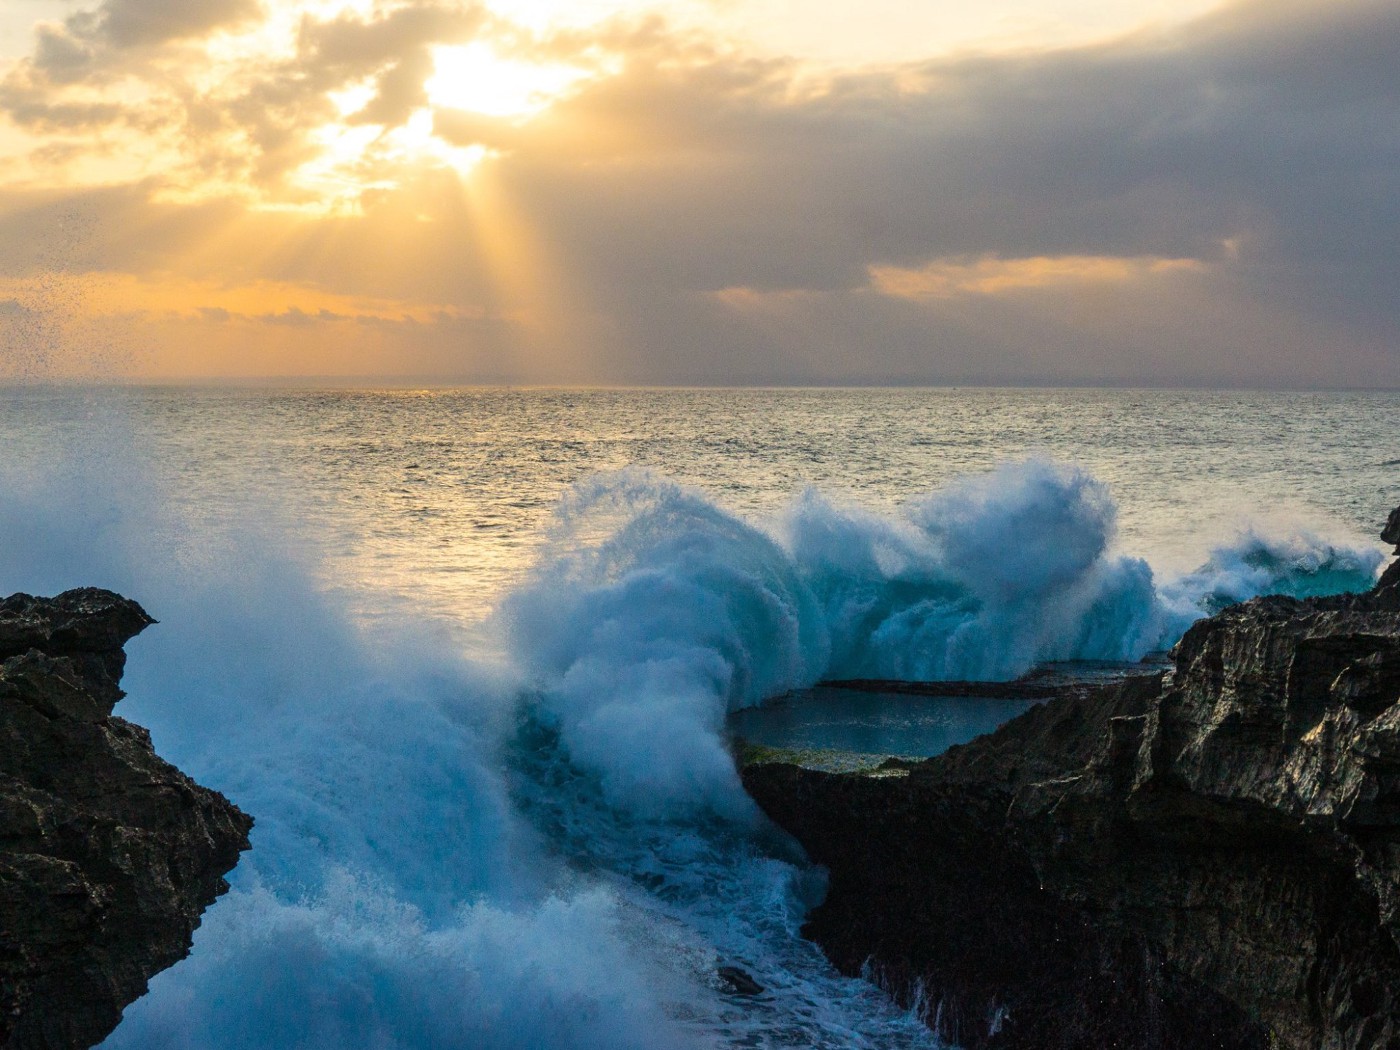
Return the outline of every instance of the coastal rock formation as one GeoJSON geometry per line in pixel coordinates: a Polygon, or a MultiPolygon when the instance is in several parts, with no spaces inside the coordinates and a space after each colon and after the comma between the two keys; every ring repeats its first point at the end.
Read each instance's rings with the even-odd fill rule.
{"type": "MultiPolygon", "coordinates": [[[[1400,596],[1400,558],[1396,558],[1385,571],[1378,582],[1376,589],[1377,593],[1400,596]]],[[[1381,536],[1383,542],[1396,545],[1395,553],[1400,555],[1400,507],[1397,507],[1391,514],[1381,536]]]]}
{"type": "Polygon", "coordinates": [[[187,955],[200,912],[227,888],[223,878],[247,847],[252,821],[219,794],[201,787],[153,753],[148,731],[111,715],[125,661],[123,643],[153,622],[137,604],[110,592],[83,588],[48,599],[19,594],[0,601],[0,1046],[17,1050],[90,1047],[114,1029],[125,1006],[145,992],[149,977],[187,955]]]}
{"type": "MultiPolygon", "coordinates": [[[[1240,1047],[1357,1050],[1400,1045],[1400,582],[1393,567],[1371,593],[1308,600],[1268,597],[1238,605],[1192,627],[1174,650],[1175,669],[1053,699],[981,739],[916,765],[888,762],[879,776],[823,773],[771,761],[746,767],[744,782],[765,811],[830,871],[829,893],[804,930],[844,972],[867,972],[907,1001],[920,1000],[940,1034],[969,1048],[1036,1049],[1240,1047]]],[[[1387,527],[1386,540],[1400,543],[1399,510],[1387,527]]]]}

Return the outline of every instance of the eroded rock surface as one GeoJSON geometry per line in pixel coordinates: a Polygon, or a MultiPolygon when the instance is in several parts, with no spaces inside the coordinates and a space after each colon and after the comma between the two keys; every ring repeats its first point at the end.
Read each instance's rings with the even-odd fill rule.
{"type": "Polygon", "coordinates": [[[79,589],[46,599],[17,594],[0,602],[0,1046],[17,1050],[88,1047],[103,1039],[119,1021],[123,1007],[145,992],[148,978],[186,955],[201,911],[228,887],[223,878],[247,845],[252,821],[218,793],[202,788],[154,753],[147,731],[111,714],[125,661],[123,643],[153,622],[137,604],[105,590],[79,589]]]}
{"type": "MultiPolygon", "coordinates": [[[[830,774],[773,762],[748,765],[744,783],[766,811],[832,873],[828,897],[805,929],[847,973],[868,968],[906,999],[922,990],[930,1021],[947,1037],[975,1049],[1284,1047],[1358,1050],[1400,1045],[1400,583],[1393,568],[1370,594],[1303,601],[1274,597],[1247,602],[1193,626],[1175,649],[1175,670],[1051,700],[985,737],[891,777],[830,774]]],[[[1400,541],[1399,510],[1388,527],[1387,541],[1400,541]]]]}

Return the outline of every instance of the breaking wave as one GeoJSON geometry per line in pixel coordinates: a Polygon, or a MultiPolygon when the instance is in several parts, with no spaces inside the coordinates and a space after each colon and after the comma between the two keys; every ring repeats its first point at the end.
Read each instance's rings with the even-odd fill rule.
{"type": "Polygon", "coordinates": [[[1081,470],[1038,459],[1008,464],[910,503],[897,518],[839,506],[814,490],[800,494],[782,519],[767,530],[723,510],[699,492],[636,471],[598,477],[577,488],[562,503],[548,542],[530,576],[503,601],[498,617],[515,669],[532,683],[539,719],[554,729],[574,762],[596,775],[610,804],[649,815],[710,808],[734,817],[748,813],[721,731],[726,713],[826,678],[1011,679],[1048,660],[1134,661],[1171,645],[1194,619],[1261,593],[1317,594],[1370,588],[1382,559],[1379,550],[1343,547],[1306,532],[1272,540],[1252,530],[1214,552],[1198,571],[1159,583],[1147,561],[1115,550],[1116,510],[1105,486],[1081,470]]]}

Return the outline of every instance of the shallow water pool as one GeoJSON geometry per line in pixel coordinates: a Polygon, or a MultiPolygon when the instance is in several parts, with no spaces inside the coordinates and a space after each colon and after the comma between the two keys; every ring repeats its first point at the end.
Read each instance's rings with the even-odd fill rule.
{"type": "Polygon", "coordinates": [[[958,696],[927,696],[905,693],[890,693],[821,686],[793,693],[732,715],[729,722],[732,733],[751,744],[775,748],[851,752],[910,758],[930,757],[990,732],[1042,701],[1017,698],[958,696]]]}

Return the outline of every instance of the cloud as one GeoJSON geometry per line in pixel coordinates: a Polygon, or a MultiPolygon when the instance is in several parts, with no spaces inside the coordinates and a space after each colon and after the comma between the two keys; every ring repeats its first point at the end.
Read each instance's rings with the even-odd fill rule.
{"type": "Polygon", "coordinates": [[[85,27],[93,34],[118,47],[130,47],[202,35],[210,30],[246,22],[259,13],[258,0],[107,0],[90,16],[75,16],[69,20],[70,28],[76,23],[85,27]]]}
{"type": "Polygon", "coordinates": [[[73,65],[75,58],[87,48],[108,47],[122,49],[146,46],[203,35],[214,29],[245,23],[258,15],[260,8],[258,0],[106,0],[96,7],[78,12],[64,20],[61,29],[50,26],[41,27],[37,63],[48,70],[73,65]]]}
{"type": "Polygon", "coordinates": [[[45,72],[52,81],[63,83],[78,79],[88,71],[93,61],[93,51],[61,26],[40,24],[36,29],[36,45],[33,60],[34,67],[45,72]]]}
{"type": "MultiPolygon", "coordinates": [[[[694,66],[653,63],[597,85],[554,111],[552,123],[503,162],[530,198],[522,208],[545,219],[580,267],[600,258],[619,279],[593,282],[635,326],[633,341],[654,348],[694,329],[734,343],[736,333],[676,301],[682,290],[701,295],[725,287],[847,295],[848,310],[802,330],[834,356],[863,354],[868,374],[897,375],[877,362],[898,327],[853,296],[872,271],[889,274],[936,267],[924,276],[947,294],[977,291],[967,276],[938,271],[933,259],[1098,259],[1127,279],[1153,276],[1134,260],[1162,259],[1213,270],[1213,294],[1245,318],[1262,303],[1279,318],[1305,318],[1283,342],[1322,357],[1321,346],[1352,346],[1389,383],[1398,376],[1390,357],[1373,351],[1398,342],[1400,306],[1389,287],[1400,257],[1400,82],[1383,71],[1400,67],[1400,9],[1390,3],[1242,5],[1169,38],[1144,37],[1050,54],[978,56],[840,78],[825,91],[794,98],[792,72],[767,64],[720,59],[694,66]],[[613,146],[605,164],[588,161],[593,138],[613,146]]],[[[1279,382],[1283,370],[1226,343],[1243,335],[1235,324],[1212,331],[1192,320],[1193,294],[1162,341],[1226,351],[1260,382],[1279,382]]],[[[979,358],[966,331],[929,322],[923,338],[940,349],[925,366],[929,377],[976,374],[979,358]]],[[[1131,326],[1121,327],[1117,351],[1149,382],[1166,374],[1134,346],[1131,326]]],[[[716,361],[715,374],[745,369],[775,333],[747,332],[740,361],[716,361]]],[[[1062,375],[1090,380],[1095,373],[1067,355],[1062,375]]],[[[1327,366],[1304,370],[1321,382],[1327,366]]],[[[1035,325],[1016,337],[1036,341],[1035,325]]],[[[694,359],[693,343],[675,358],[694,359]]]]}
{"type": "Polygon", "coordinates": [[[476,5],[449,7],[423,3],[403,6],[377,18],[361,19],[346,14],[328,22],[306,22],[300,35],[297,68],[307,71],[314,82],[330,76],[344,84],[372,75],[376,93],[353,118],[360,123],[400,124],[427,102],[424,84],[433,72],[432,46],[470,41],[482,24],[485,16],[476,5]]]}
{"type": "MultiPolygon", "coordinates": [[[[100,167],[95,140],[117,158],[164,150],[170,160],[83,195],[101,219],[73,268],[150,276],[164,271],[238,288],[266,282],[308,294],[262,305],[201,298],[209,326],[346,327],[403,340],[459,378],[506,374],[500,354],[515,354],[512,374],[575,382],[856,382],[955,381],[1400,383],[1400,304],[1392,292],[1400,246],[1400,7],[1387,0],[1250,0],[1176,30],[1057,51],[964,56],[821,75],[791,60],[758,57],[652,20],[537,38],[509,32],[474,5],[415,1],[361,15],[301,19],[281,51],[244,54],[216,79],[197,69],[197,34],[252,10],[192,4],[150,6],[146,28],[112,28],[143,5],[110,2],[40,33],[33,57],[0,88],[0,105],[41,139],[53,169],[100,167]],[[476,39],[520,55],[592,69],[596,74],[529,121],[432,106],[423,88],[438,48],[476,39]],[[457,320],[354,306],[369,299],[421,304],[457,320]],[[455,146],[492,150],[469,175],[445,151],[455,146]],[[423,137],[425,112],[434,150],[403,147],[411,123],[423,137]],[[452,352],[451,338],[478,340],[496,356],[452,352]],[[357,105],[343,114],[330,95],[355,89],[357,105]],[[98,89],[121,72],[123,91],[98,89]]],[[[62,199],[17,189],[0,196],[0,273],[26,272],[62,199]]]]}
{"type": "Polygon", "coordinates": [[[1009,259],[984,256],[976,259],[942,259],[932,261],[921,267],[874,266],[870,270],[871,286],[881,294],[915,301],[950,299],[968,295],[1003,295],[1033,289],[1064,289],[1087,285],[1138,281],[1176,271],[1200,271],[1206,268],[1200,260],[1146,257],[1068,256],[1009,259]]]}

